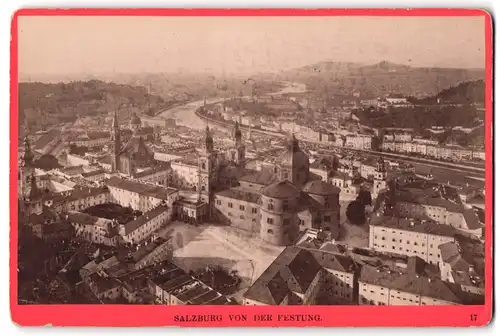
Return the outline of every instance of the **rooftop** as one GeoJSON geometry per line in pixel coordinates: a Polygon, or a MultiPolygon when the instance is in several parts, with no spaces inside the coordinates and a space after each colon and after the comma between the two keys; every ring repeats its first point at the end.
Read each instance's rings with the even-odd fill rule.
{"type": "Polygon", "coordinates": [[[158,248],[162,246],[170,240],[172,238],[165,239],[161,237],[157,237],[154,241],[150,242],[146,241],[138,250],[132,252],[131,255],[132,259],[134,262],[138,262],[145,258],[146,257],[158,248]]]}
{"type": "Polygon", "coordinates": [[[269,169],[264,169],[260,171],[251,171],[247,174],[239,178],[240,181],[242,181],[259,185],[266,186],[277,181],[276,175],[269,169]]]}
{"type": "Polygon", "coordinates": [[[286,199],[290,198],[297,197],[301,194],[301,191],[294,185],[289,181],[287,180],[283,180],[269,185],[262,189],[262,195],[273,198],[282,199],[286,199]]]}
{"type": "Polygon", "coordinates": [[[338,195],[340,192],[340,188],[337,187],[325,182],[321,180],[315,180],[309,182],[303,187],[303,191],[309,194],[319,195],[323,196],[334,195],[338,195]]]}
{"type": "Polygon", "coordinates": [[[445,208],[451,212],[461,213],[463,210],[463,205],[452,201],[442,196],[438,191],[433,188],[422,189],[414,188],[403,188],[397,190],[395,196],[398,202],[405,202],[432,206],[445,208]]]}
{"type": "Polygon", "coordinates": [[[135,174],[135,178],[140,178],[155,174],[155,173],[162,172],[169,170],[169,167],[165,165],[160,165],[160,164],[148,169],[144,170],[135,174]]]}
{"type": "Polygon", "coordinates": [[[462,292],[451,284],[438,279],[434,279],[406,272],[388,271],[384,271],[372,266],[364,265],[361,270],[359,281],[365,283],[392,289],[436,299],[458,304],[463,303],[462,296],[462,292]]]}
{"type": "Polygon", "coordinates": [[[125,235],[127,235],[131,233],[147,223],[152,220],[169,210],[168,206],[164,205],[160,205],[138,217],[135,219],[124,224],[123,225],[125,229],[125,235]]]}
{"type": "Polygon", "coordinates": [[[272,305],[280,304],[284,298],[293,292],[304,293],[308,290],[316,276],[321,269],[320,265],[316,259],[310,251],[294,246],[288,246],[281,253],[247,291],[243,297],[267,304],[272,305]]]}
{"type": "Polygon", "coordinates": [[[456,229],[449,225],[444,225],[428,220],[420,220],[404,218],[390,216],[374,215],[370,221],[370,225],[390,228],[395,229],[428,234],[450,237],[454,237],[458,233],[456,229]]]}
{"type": "Polygon", "coordinates": [[[105,171],[101,169],[97,169],[99,170],[88,171],[90,172],[84,172],[81,174],[84,178],[89,177],[90,177],[103,174],[105,173],[105,171]]]}
{"type": "Polygon", "coordinates": [[[116,177],[112,177],[104,182],[107,186],[125,190],[143,195],[157,198],[165,200],[168,200],[168,196],[176,192],[176,189],[143,183],[136,181],[124,179],[116,177]]]}
{"type": "Polygon", "coordinates": [[[260,200],[260,194],[244,190],[237,188],[230,188],[232,189],[227,189],[216,193],[216,195],[223,197],[245,201],[250,203],[259,204],[260,200]]]}

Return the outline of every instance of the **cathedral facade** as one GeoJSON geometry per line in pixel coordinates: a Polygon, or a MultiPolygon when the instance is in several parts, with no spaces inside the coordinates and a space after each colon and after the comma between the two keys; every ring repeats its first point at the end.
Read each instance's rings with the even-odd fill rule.
{"type": "Polygon", "coordinates": [[[135,115],[132,117],[129,128],[133,133],[132,137],[123,146],[120,135],[120,129],[115,110],[112,126],[111,136],[112,144],[112,151],[110,155],[111,159],[111,171],[130,177],[135,177],[137,173],[144,169],[151,167],[155,164],[154,155],[146,145],[144,139],[140,134],[141,126],[141,120],[135,115]]]}

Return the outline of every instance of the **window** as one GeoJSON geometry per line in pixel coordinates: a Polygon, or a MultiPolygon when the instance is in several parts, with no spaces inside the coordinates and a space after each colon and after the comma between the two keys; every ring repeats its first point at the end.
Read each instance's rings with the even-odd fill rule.
{"type": "Polygon", "coordinates": [[[273,210],[274,208],[273,204],[270,204],[269,202],[268,206],[268,210],[273,210]]]}
{"type": "Polygon", "coordinates": [[[393,237],[392,242],[396,242],[396,239],[394,238],[393,237]]]}
{"type": "Polygon", "coordinates": [[[232,213],[230,212],[228,212],[228,216],[232,217],[232,213]]]}
{"type": "Polygon", "coordinates": [[[230,202],[228,202],[228,206],[229,208],[233,208],[233,204],[230,202]]]}
{"type": "Polygon", "coordinates": [[[252,208],[252,214],[256,214],[257,212],[257,208],[252,208]]]}
{"type": "Polygon", "coordinates": [[[216,201],[217,205],[221,205],[222,201],[221,203],[221,200],[218,200],[216,201]]]}
{"type": "Polygon", "coordinates": [[[240,219],[244,220],[246,218],[242,215],[240,215],[240,219]]]}
{"type": "Polygon", "coordinates": [[[267,230],[268,235],[269,234],[273,234],[273,232],[270,228],[269,230],[267,230]]]}
{"type": "Polygon", "coordinates": [[[269,224],[273,224],[274,223],[273,218],[267,218],[267,223],[269,224]]]}
{"type": "Polygon", "coordinates": [[[242,212],[243,211],[245,210],[245,206],[244,205],[240,205],[239,208],[242,212]]]}
{"type": "Polygon", "coordinates": [[[206,168],[206,164],[204,161],[202,164],[202,169],[205,170],[206,168]]]}
{"type": "Polygon", "coordinates": [[[299,225],[302,226],[305,224],[304,220],[300,219],[299,220],[299,225]]]}

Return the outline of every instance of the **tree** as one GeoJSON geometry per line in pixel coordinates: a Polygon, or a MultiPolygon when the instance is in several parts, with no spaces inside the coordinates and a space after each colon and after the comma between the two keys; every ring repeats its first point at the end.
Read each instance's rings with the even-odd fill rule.
{"type": "Polygon", "coordinates": [[[368,190],[364,189],[361,189],[357,197],[356,201],[358,201],[364,206],[371,206],[372,204],[372,199],[371,194],[368,190]]]}
{"type": "Polygon", "coordinates": [[[52,155],[48,154],[44,154],[46,155],[42,155],[39,159],[34,162],[34,166],[37,168],[44,170],[50,170],[60,168],[61,166],[58,161],[57,158],[52,155]]]}
{"type": "Polygon", "coordinates": [[[346,210],[346,215],[351,224],[361,225],[365,223],[366,218],[365,217],[365,207],[360,201],[356,200],[351,202],[348,206],[346,210]]]}

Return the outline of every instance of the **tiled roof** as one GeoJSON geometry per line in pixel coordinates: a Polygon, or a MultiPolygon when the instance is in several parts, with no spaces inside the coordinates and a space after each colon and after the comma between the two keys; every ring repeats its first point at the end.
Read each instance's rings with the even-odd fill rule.
{"type": "Polygon", "coordinates": [[[266,186],[277,181],[277,177],[276,176],[271,170],[267,169],[264,169],[260,171],[252,171],[245,175],[239,178],[240,181],[242,181],[259,185],[266,186]]]}
{"type": "Polygon", "coordinates": [[[98,294],[106,292],[114,288],[121,287],[122,283],[118,280],[112,277],[104,277],[102,276],[98,273],[92,273],[94,274],[90,275],[90,280],[96,290],[98,294]]]}
{"type": "Polygon", "coordinates": [[[340,192],[340,188],[337,187],[325,182],[321,180],[315,180],[309,182],[303,187],[303,191],[309,194],[319,195],[323,196],[334,195],[338,195],[340,192]]]}
{"type": "Polygon", "coordinates": [[[386,216],[382,216],[374,215],[370,221],[370,225],[390,228],[409,231],[436,235],[450,237],[454,237],[458,233],[456,229],[449,225],[438,224],[429,220],[425,221],[416,220],[396,217],[386,216]]]}
{"type": "Polygon", "coordinates": [[[480,222],[478,215],[474,209],[470,208],[471,209],[465,209],[463,213],[468,229],[475,230],[484,227],[484,224],[480,222]]]}
{"type": "Polygon", "coordinates": [[[161,237],[158,237],[152,242],[147,243],[131,254],[132,256],[133,261],[138,262],[140,261],[149,255],[158,248],[162,246],[166,243],[172,238],[168,236],[168,240],[161,237]]]}
{"type": "Polygon", "coordinates": [[[263,195],[268,197],[280,199],[290,198],[297,197],[301,194],[301,191],[294,185],[289,181],[287,180],[284,180],[277,182],[267,186],[261,190],[263,195]]]}
{"type": "Polygon", "coordinates": [[[256,204],[259,204],[260,200],[260,194],[251,192],[244,190],[236,188],[230,188],[232,189],[227,189],[216,193],[216,195],[229,198],[240,200],[256,204]]]}
{"type": "Polygon", "coordinates": [[[91,132],[88,132],[86,133],[88,138],[91,139],[99,139],[110,138],[110,134],[109,132],[99,131],[95,131],[91,132]]]}
{"type": "Polygon", "coordinates": [[[74,211],[70,211],[67,216],[69,221],[75,223],[85,225],[92,225],[96,224],[99,219],[98,217],[93,216],[83,213],[74,211]]]}
{"type": "Polygon", "coordinates": [[[124,224],[125,231],[125,235],[127,235],[136,230],[150,221],[159,216],[170,209],[166,206],[167,205],[163,206],[161,205],[147,212],[133,220],[124,224]]]}
{"type": "Polygon", "coordinates": [[[292,292],[305,293],[311,285],[313,280],[321,270],[321,266],[311,252],[295,246],[288,246],[282,252],[271,264],[249,289],[243,297],[270,305],[280,304],[283,299],[292,292]]]}
{"type": "Polygon", "coordinates": [[[154,155],[149,149],[144,142],[143,138],[139,136],[133,136],[126,144],[122,150],[121,150],[120,154],[125,154],[132,157],[139,156],[144,157],[148,159],[153,159],[154,155]]]}
{"type": "Polygon", "coordinates": [[[357,267],[356,263],[355,263],[351,257],[344,255],[334,253],[327,251],[317,250],[319,251],[311,251],[312,254],[316,259],[321,266],[327,269],[349,273],[354,273],[357,267]]]}
{"type": "Polygon", "coordinates": [[[168,196],[177,191],[176,189],[159,186],[155,185],[147,184],[136,181],[124,179],[116,177],[112,177],[104,182],[107,186],[125,190],[143,195],[144,196],[148,196],[166,200],[168,199],[168,196]]]}
{"type": "Polygon", "coordinates": [[[101,169],[97,169],[99,170],[94,170],[89,172],[85,172],[81,174],[84,178],[86,177],[90,177],[103,174],[105,173],[105,171],[101,169]]]}
{"type": "Polygon", "coordinates": [[[60,132],[56,130],[52,130],[47,133],[43,135],[39,138],[36,141],[34,147],[37,149],[42,149],[57,137],[60,133],[60,132]]]}
{"type": "Polygon", "coordinates": [[[135,174],[135,178],[141,178],[149,176],[155,174],[159,172],[164,172],[169,170],[169,168],[167,165],[163,165],[159,164],[149,169],[147,169],[140,172],[138,172],[135,174]]]}
{"type": "Polygon", "coordinates": [[[361,282],[379,286],[391,289],[442,300],[453,303],[461,303],[460,299],[447,283],[439,279],[431,279],[427,277],[417,275],[404,272],[398,272],[392,271],[389,273],[386,271],[379,270],[375,267],[364,265],[361,269],[359,281],[361,282]]]}
{"type": "Polygon", "coordinates": [[[451,201],[445,198],[439,196],[433,191],[429,189],[424,190],[413,188],[406,188],[404,189],[398,189],[395,196],[398,201],[406,202],[410,203],[427,205],[432,206],[445,208],[451,212],[461,213],[463,210],[463,206],[460,204],[451,201]]]}

